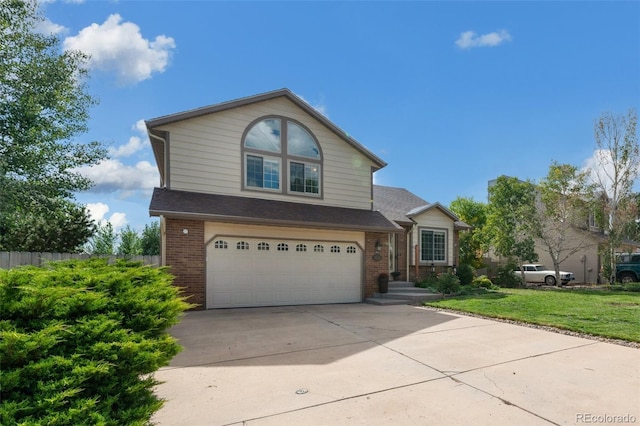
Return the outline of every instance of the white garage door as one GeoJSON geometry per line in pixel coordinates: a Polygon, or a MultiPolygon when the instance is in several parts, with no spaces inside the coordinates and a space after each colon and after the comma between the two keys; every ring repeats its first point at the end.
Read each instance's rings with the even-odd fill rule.
{"type": "Polygon", "coordinates": [[[357,244],[346,242],[308,241],[277,239],[261,239],[237,237],[222,237],[214,239],[207,247],[207,308],[242,307],[361,302],[362,251],[357,244]]]}

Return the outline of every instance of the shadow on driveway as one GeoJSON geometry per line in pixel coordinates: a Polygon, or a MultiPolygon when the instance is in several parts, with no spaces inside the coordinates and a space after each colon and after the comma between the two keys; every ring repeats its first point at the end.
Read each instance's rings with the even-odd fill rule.
{"type": "Polygon", "coordinates": [[[243,359],[253,365],[257,362],[267,365],[277,365],[281,362],[289,363],[294,359],[270,356],[321,348],[341,347],[341,351],[330,351],[321,359],[299,359],[305,363],[331,363],[337,359],[368,349],[363,343],[380,344],[415,333],[435,332],[442,329],[442,325],[458,318],[452,315],[425,309],[409,308],[400,312],[396,309],[390,310],[384,307],[362,304],[346,304],[342,305],[319,305],[210,310],[188,312],[180,323],[171,329],[171,333],[185,349],[172,360],[170,367],[201,366],[229,361],[242,364],[243,359]]]}

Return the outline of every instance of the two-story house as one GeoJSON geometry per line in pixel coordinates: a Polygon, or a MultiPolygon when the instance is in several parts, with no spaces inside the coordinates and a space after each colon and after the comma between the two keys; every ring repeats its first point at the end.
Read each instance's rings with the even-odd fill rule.
{"type": "MultiPolygon", "coordinates": [[[[177,284],[202,308],[213,308],[359,302],[377,292],[377,275],[397,269],[392,263],[395,235],[406,235],[406,228],[373,208],[373,173],[387,164],[288,89],[284,89],[149,120],[146,125],[160,174],[160,187],[154,190],[149,214],[160,217],[162,265],[170,266],[177,284]]],[[[448,246],[446,255],[440,263],[454,261],[448,246]]],[[[396,250],[410,250],[405,240],[396,250]]],[[[436,243],[438,253],[445,248],[436,243]]]]}

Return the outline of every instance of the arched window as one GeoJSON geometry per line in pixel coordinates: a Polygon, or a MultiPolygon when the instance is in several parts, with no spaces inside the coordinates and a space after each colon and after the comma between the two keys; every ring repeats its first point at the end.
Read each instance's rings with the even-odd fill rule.
{"type": "Polygon", "coordinates": [[[258,242],[257,249],[260,251],[268,251],[269,249],[269,244],[265,242],[260,242],[259,244],[258,242]]]}
{"type": "Polygon", "coordinates": [[[300,195],[321,196],[321,185],[322,155],[320,147],[314,136],[303,125],[285,117],[266,117],[253,122],[245,132],[242,145],[243,151],[244,178],[243,187],[247,189],[254,189],[300,195]]]}

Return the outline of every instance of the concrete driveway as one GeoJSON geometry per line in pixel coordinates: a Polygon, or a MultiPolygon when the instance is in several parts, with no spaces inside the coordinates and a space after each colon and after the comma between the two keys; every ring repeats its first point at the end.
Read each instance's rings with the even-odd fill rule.
{"type": "Polygon", "coordinates": [[[434,311],[414,306],[378,306],[361,304],[239,309],[191,312],[171,331],[186,349],[155,376],[164,383],[157,387],[157,394],[168,401],[153,419],[159,425],[501,425],[640,424],[640,351],[636,349],[494,321],[434,311]]]}

